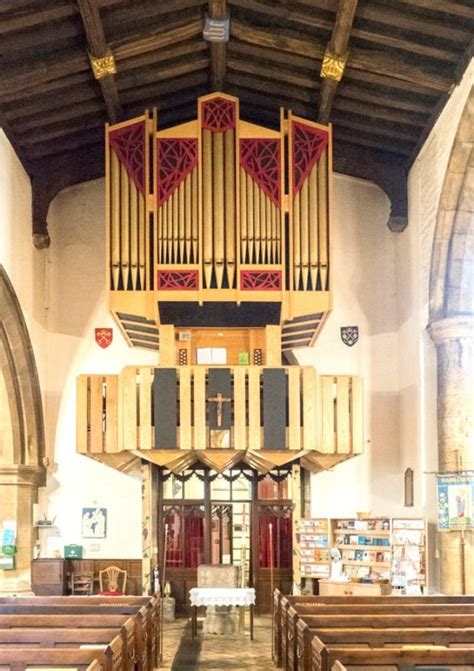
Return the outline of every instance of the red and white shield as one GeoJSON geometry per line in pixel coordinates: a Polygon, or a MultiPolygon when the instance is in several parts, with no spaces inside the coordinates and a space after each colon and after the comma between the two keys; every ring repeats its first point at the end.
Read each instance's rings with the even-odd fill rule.
{"type": "Polygon", "coordinates": [[[112,343],[113,337],[113,328],[95,328],[95,338],[96,342],[100,347],[105,349],[112,343]]]}

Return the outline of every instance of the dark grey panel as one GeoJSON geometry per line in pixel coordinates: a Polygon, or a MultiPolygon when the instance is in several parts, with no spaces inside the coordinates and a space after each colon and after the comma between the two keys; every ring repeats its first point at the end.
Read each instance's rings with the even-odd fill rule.
{"type": "Polygon", "coordinates": [[[230,429],[231,425],[231,405],[232,401],[223,401],[222,406],[222,416],[221,427],[218,426],[217,415],[218,402],[209,401],[210,398],[216,398],[220,392],[223,398],[232,399],[232,393],[230,369],[220,368],[210,368],[208,375],[207,391],[209,426],[210,429],[230,429]]]}
{"type": "Polygon", "coordinates": [[[155,449],[177,449],[177,377],[175,368],[158,368],[154,370],[153,393],[154,424],[155,430],[155,449]]]}
{"type": "Polygon", "coordinates": [[[285,371],[280,369],[265,368],[263,372],[263,414],[264,436],[264,449],[269,449],[274,450],[286,448],[286,439],[285,434],[287,411],[287,399],[288,395],[287,384],[287,377],[285,371]]]}

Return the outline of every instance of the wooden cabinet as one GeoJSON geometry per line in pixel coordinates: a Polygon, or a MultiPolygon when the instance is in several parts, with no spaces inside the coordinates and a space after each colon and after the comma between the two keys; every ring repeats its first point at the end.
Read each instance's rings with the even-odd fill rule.
{"type": "Polygon", "coordinates": [[[61,559],[38,559],[32,561],[31,568],[31,575],[32,591],[39,596],[53,596],[66,594],[66,574],[67,570],[66,565],[67,560],[61,559]]]}
{"type": "Polygon", "coordinates": [[[376,596],[390,595],[391,591],[391,585],[387,583],[375,583],[371,584],[367,583],[345,582],[341,582],[328,580],[319,580],[319,594],[322,596],[376,596]]]}

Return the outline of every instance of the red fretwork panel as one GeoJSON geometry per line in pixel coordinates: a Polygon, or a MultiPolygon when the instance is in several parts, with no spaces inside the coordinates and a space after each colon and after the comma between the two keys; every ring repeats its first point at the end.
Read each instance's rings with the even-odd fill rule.
{"type": "Polygon", "coordinates": [[[318,161],[321,155],[328,145],[328,132],[299,122],[292,122],[293,158],[293,191],[295,196],[298,193],[313,167],[318,161]]]}
{"type": "Polygon", "coordinates": [[[138,122],[110,131],[109,136],[109,143],[119,160],[124,166],[128,175],[142,194],[145,192],[144,167],[145,159],[145,122],[138,122]]]}
{"type": "Polygon", "coordinates": [[[187,138],[167,139],[157,139],[157,154],[158,206],[162,205],[173,193],[186,178],[196,166],[198,161],[198,146],[197,139],[187,138]]]}
{"type": "Polygon", "coordinates": [[[240,286],[241,290],[259,291],[272,290],[278,291],[281,290],[281,271],[269,270],[260,270],[256,271],[250,270],[241,270],[240,277],[240,286]]]}
{"type": "Polygon", "coordinates": [[[235,128],[236,122],[236,106],[235,102],[221,97],[217,97],[212,99],[201,102],[201,123],[203,129],[213,131],[226,131],[235,128]]]}
{"type": "Polygon", "coordinates": [[[252,178],[266,194],[279,208],[281,207],[280,190],[280,172],[281,168],[280,141],[277,139],[242,139],[240,142],[240,165],[252,178]]]}
{"type": "Polygon", "coordinates": [[[196,290],[199,288],[198,281],[198,270],[159,270],[157,278],[158,280],[158,290],[196,290]]]}

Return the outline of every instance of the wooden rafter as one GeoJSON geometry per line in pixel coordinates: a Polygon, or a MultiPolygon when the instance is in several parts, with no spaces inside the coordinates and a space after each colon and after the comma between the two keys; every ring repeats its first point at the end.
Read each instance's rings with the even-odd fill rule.
{"type": "MultiPolygon", "coordinates": [[[[211,89],[215,91],[219,90],[223,91],[225,87],[226,73],[227,45],[225,42],[210,42],[211,64],[211,89]]],[[[209,19],[222,20],[227,18],[227,0],[210,0],[208,5],[209,15],[209,19]]]]}
{"type": "MultiPolygon", "coordinates": [[[[347,59],[347,52],[350,35],[358,0],[339,0],[339,4],[332,36],[327,49],[328,57],[336,59],[341,59],[344,63],[347,59]]],[[[320,123],[327,123],[329,120],[337,88],[339,83],[339,79],[330,79],[322,75],[323,79],[321,85],[318,119],[320,123]]]]}
{"type": "MultiPolygon", "coordinates": [[[[91,59],[104,59],[111,56],[112,53],[109,46],[106,41],[103,27],[98,8],[93,0],[77,0],[87,39],[89,52],[91,59]]],[[[122,107],[119,98],[118,90],[114,73],[111,72],[98,78],[105,104],[107,109],[109,120],[113,123],[117,122],[122,115],[122,107]]]]}

